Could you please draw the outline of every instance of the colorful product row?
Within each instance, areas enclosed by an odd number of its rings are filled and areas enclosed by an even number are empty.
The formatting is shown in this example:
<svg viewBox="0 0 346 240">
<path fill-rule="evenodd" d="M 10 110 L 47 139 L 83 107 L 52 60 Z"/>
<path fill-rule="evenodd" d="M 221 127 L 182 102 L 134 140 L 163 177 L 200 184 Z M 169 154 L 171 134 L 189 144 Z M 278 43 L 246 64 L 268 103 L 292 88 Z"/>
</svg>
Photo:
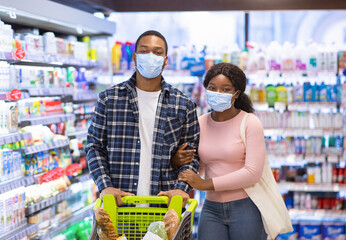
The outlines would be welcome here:
<svg viewBox="0 0 346 240">
<path fill-rule="evenodd" d="M 25 219 L 25 208 L 26 204 L 25 203 L 26 199 L 25 192 L 25 188 L 23 187 L 18 188 L 0 195 L 0 232 L 5 233 L 14 229 L 22 224 L 26 222 Z"/>
<path fill-rule="evenodd" d="M 265 140 L 267 148 L 267 154 L 279 154 L 283 155 L 294 154 L 313 154 L 318 155 L 323 153 L 328 154 L 336 154 L 341 155 L 343 150 L 343 136 L 331 136 L 327 138 L 325 137 L 266 137 Z"/>
<path fill-rule="evenodd" d="M 340 113 L 315 113 L 305 112 L 287 111 L 283 113 L 275 111 L 256 111 L 256 115 L 258 116 L 261 121 L 264 128 L 267 129 L 314 129 L 342 129 L 344 124 L 343 119 L 343 115 Z"/>
<path fill-rule="evenodd" d="M 22 166 L 23 158 L 21 153 L 10 149 L 0 149 L 0 183 L 3 182 L 19 177 L 23 176 Z"/>
</svg>

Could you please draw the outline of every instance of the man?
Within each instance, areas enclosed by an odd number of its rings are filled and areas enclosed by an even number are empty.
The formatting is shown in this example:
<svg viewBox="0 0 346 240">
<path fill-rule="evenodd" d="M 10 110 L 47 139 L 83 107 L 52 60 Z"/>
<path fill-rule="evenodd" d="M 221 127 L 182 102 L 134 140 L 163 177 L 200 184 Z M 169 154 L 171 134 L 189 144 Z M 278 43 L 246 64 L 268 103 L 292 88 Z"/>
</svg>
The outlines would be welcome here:
<svg viewBox="0 0 346 240">
<path fill-rule="evenodd" d="M 132 56 L 136 66 L 136 71 L 131 78 L 127 81 L 112 87 L 100 93 L 92 121 L 88 131 L 87 144 L 87 159 L 90 172 L 92 177 L 99 189 L 101 198 L 106 194 L 114 195 L 118 205 L 122 204 L 121 197 L 126 195 L 151 196 L 155 195 L 171 197 L 175 195 L 183 196 L 184 206 L 188 199 L 188 192 L 191 188 L 185 183 L 177 180 L 179 173 L 187 169 L 197 172 L 199 167 L 199 160 L 196 153 L 192 162 L 177 169 L 172 167 L 171 160 L 179 148 L 185 148 L 187 143 L 187 150 L 195 152 L 198 146 L 199 128 L 195 103 L 181 92 L 165 82 L 161 74 L 168 62 L 167 53 L 167 43 L 164 37 L 157 31 L 148 31 L 139 36 L 136 42 L 135 51 Z"/>
</svg>

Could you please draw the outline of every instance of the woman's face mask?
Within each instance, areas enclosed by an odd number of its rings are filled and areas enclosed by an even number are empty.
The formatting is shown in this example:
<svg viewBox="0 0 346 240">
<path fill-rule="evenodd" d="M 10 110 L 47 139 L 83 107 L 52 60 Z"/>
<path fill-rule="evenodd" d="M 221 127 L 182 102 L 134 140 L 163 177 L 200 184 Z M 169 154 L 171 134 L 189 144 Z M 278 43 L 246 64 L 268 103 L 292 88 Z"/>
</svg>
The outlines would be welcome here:
<svg viewBox="0 0 346 240">
<path fill-rule="evenodd" d="M 232 97 L 236 94 L 221 93 L 214 91 L 206 90 L 206 98 L 207 102 L 212 109 L 217 112 L 222 112 L 232 107 Z"/>
<path fill-rule="evenodd" d="M 164 61 L 165 58 L 162 56 L 158 56 L 152 53 L 149 53 L 145 54 L 136 54 L 136 59 L 137 69 L 142 76 L 146 78 L 151 79 L 156 77 L 162 72 Z"/>
</svg>

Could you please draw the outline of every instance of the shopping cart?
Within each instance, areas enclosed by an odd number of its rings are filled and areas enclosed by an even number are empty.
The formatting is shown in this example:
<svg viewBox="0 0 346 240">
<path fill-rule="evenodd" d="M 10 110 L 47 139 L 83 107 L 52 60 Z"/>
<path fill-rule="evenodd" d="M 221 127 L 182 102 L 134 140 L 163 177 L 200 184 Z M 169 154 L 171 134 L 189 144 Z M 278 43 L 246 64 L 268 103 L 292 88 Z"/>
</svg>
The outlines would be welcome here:
<svg viewBox="0 0 346 240">
<path fill-rule="evenodd" d="M 105 195 L 103 198 L 103 207 L 109 215 L 119 235 L 124 234 L 128 240 L 141 240 L 147 232 L 149 224 L 156 221 L 161 221 L 168 210 L 173 208 L 177 213 L 180 219 L 180 224 L 178 229 L 173 238 L 173 240 L 192 240 L 192 234 L 194 213 L 198 203 L 196 199 L 190 199 L 188 202 L 188 208 L 182 217 L 182 198 L 179 196 L 173 196 L 168 207 L 169 208 L 143 206 L 143 204 L 168 204 L 168 197 L 161 196 L 161 197 L 152 196 L 148 197 L 136 196 L 127 196 L 122 198 L 123 204 L 134 204 L 129 207 L 117 207 L 114 196 L 110 195 Z M 101 199 L 97 199 L 94 209 L 98 207 L 101 207 L 102 203 Z M 93 233 L 90 240 L 96 239 L 96 225 L 93 228 Z"/>
</svg>

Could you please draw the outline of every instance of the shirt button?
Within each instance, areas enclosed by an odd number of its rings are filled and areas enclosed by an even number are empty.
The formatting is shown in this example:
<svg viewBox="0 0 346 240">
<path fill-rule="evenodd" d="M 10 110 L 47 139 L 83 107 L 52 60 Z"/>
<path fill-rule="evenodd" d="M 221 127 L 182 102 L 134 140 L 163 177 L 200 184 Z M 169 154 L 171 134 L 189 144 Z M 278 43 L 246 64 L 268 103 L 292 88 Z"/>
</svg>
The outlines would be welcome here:
<svg viewBox="0 0 346 240">
<path fill-rule="evenodd" d="M 139 163 L 137 162 L 134 164 L 139 165 Z"/>
<path fill-rule="evenodd" d="M 135 187 L 137 184 L 138 183 L 134 183 Z"/>
<path fill-rule="evenodd" d="M 140 143 L 140 140 L 138 140 L 138 143 Z"/>
</svg>

